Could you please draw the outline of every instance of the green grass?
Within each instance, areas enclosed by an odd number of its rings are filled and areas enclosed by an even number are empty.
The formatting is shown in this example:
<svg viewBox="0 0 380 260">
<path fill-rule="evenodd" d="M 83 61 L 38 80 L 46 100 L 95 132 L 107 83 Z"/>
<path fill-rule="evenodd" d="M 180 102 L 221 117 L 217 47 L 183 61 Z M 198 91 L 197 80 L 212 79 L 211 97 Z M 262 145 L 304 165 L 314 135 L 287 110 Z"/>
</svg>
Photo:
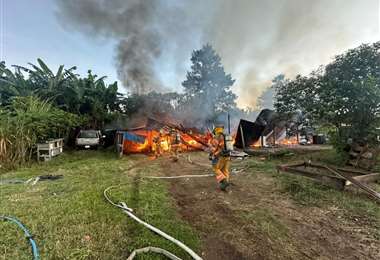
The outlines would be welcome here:
<svg viewBox="0 0 380 260">
<path fill-rule="evenodd" d="M 126 157 L 118 160 L 113 154 L 104 152 L 81 151 L 79 152 L 67 153 L 49 162 L 11 172 L 1 175 L 2 179 L 20 178 L 25 179 L 44 174 L 64 174 L 64 179 L 53 181 L 40 181 L 35 186 L 20 184 L 9 184 L 0 186 L 0 214 L 14 216 L 20 219 L 28 228 L 34 236 L 41 252 L 42 259 L 125 259 L 133 249 L 148 246 L 155 246 L 164 248 L 185 259 L 189 258 L 185 252 L 132 220 L 120 210 L 105 202 L 103 195 L 103 190 L 110 185 L 123 184 L 109 192 L 115 202 L 124 201 L 135 210 L 137 216 L 182 241 L 194 250 L 199 249 L 200 244 L 198 236 L 188 225 L 177 217 L 173 202 L 168 193 L 165 182 L 140 180 L 127 170 L 133 163 L 133 159 Z M 31 250 L 21 231 L 15 225 L 5 222 L 0 222 L 0 259 L 31 259 Z M 137 172 L 137 174 L 152 174 L 159 167 L 153 163 L 148 167 L 144 168 L 145 172 Z M 145 255 L 137 259 L 156 259 L 156 255 Z"/>
<path fill-rule="evenodd" d="M 168 191 L 168 182 L 158 180 L 148 181 L 138 177 L 145 175 L 154 175 L 161 170 L 155 161 L 144 164 L 132 171 L 127 169 L 145 158 L 130 156 L 119 159 L 113 154 L 101 151 L 80 151 L 66 153 L 50 162 L 37 164 L 0 175 L 2 179 L 26 179 L 45 174 L 64 174 L 64 179 L 53 181 L 42 181 L 34 185 L 14 184 L 0 185 L 0 214 L 15 216 L 25 224 L 35 237 L 43 259 L 126 259 L 133 249 L 149 246 L 162 247 L 185 259 L 190 259 L 185 252 L 132 220 L 126 215 L 106 202 L 103 197 L 103 190 L 110 185 L 120 185 L 110 191 L 110 195 L 115 202 L 124 201 L 135 210 L 137 216 L 182 241 L 195 251 L 200 250 L 200 239 L 197 233 L 177 216 L 175 204 Z M 380 240 L 380 207 L 364 195 L 359 195 L 352 192 L 342 192 L 326 187 L 304 177 L 276 173 L 275 165 L 311 159 L 329 164 L 342 164 L 332 150 L 318 153 L 288 156 L 263 160 L 256 157 L 248 159 L 247 164 L 256 178 L 263 174 L 274 179 L 274 191 L 282 196 L 290 198 L 301 207 L 337 208 L 342 215 L 342 221 L 356 219 L 371 227 L 368 232 L 373 232 L 374 237 Z M 267 208 L 263 207 L 249 212 L 244 211 L 239 215 L 259 236 L 270 244 L 274 243 L 292 255 L 296 247 L 291 242 L 291 232 L 286 224 Z M 31 255 L 30 247 L 21 231 L 13 224 L 6 222 L 0 222 L 0 259 L 30 259 Z M 147 254 L 136 259 L 164 259 L 152 254 Z M 275 249 L 275 254 L 283 251 Z"/>
<path fill-rule="evenodd" d="M 304 177 L 298 176 L 282 175 L 278 177 L 278 183 L 283 192 L 289 194 L 296 203 L 305 207 L 318 207 L 327 209 L 329 206 L 340 210 L 343 218 L 347 220 L 359 220 L 366 225 L 371 227 L 373 237 L 380 240 L 380 208 L 378 204 L 363 194 L 357 194 L 351 191 L 338 191 L 334 189 L 315 182 Z"/>
<path fill-rule="evenodd" d="M 295 155 L 290 158 L 285 157 L 269 160 L 251 160 L 250 166 L 263 173 L 271 175 L 275 180 L 280 191 L 285 195 L 289 195 L 292 200 L 302 207 L 318 207 L 322 208 L 335 207 L 342 210 L 344 219 L 350 219 L 359 218 L 375 229 L 373 236 L 380 240 L 380 209 L 379 205 L 364 194 L 360 194 L 350 191 L 341 191 L 325 186 L 305 177 L 287 174 L 277 174 L 276 165 L 283 164 L 288 164 L 296 161 L 298 162 L 310 159 L 315 162 L 320 162 L 324 164 L 340 166 L 344 164 L 340 156 L 332 150 L 300 155 Z M 380 185 L 375 184 L 375 189 L 380 190 Z"/>
</svg>

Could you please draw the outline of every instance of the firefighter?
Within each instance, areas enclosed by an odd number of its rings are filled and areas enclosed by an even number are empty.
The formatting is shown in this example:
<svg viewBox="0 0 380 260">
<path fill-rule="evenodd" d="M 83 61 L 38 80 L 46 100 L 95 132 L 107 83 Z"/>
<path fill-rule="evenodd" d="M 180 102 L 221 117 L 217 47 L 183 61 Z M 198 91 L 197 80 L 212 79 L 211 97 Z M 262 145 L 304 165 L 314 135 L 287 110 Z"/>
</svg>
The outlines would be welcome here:
<svg viewBox="0 0 380 260">
<path fill-rule="evenodd" d="M 153 142 L 155 149 L 154 148 L 155 153 L 155 157 L 158 157 L 164 155 L 165 152 L 171 153 L 171 142 L 168 134 L 164 129 L 160 129 L 158 136 L 156 136 L 153 140 Z"/>
<path fill-rule="evenodd" d="M 155 136 L 153 139 L 152 145 L 152 149 L 154 153 L 154 157 L 157 158 L 161 155 L 160 143 L 160 139 L 159 136 Z"/>
<path fill-rule="evenodd" d="M 230 152 L 227 150 L 225 141 L 224 126 L 218 126 L 213 129 L 214 138 L 210 142 L 210 158 L 212 162 L 213 169 L 214 171 L 221 190 L 225 191 L 229 185 L 230 173 L 230 160 L 231 162 Z"/>
<path fill-rule="evenodd" d="M 181 151 L 181 137 L 179 132 L 175 130 L 174 129 L 171 133 L 171 150 L 173 161 L 178 161 L 179 159 L 179 154 Z"/>
</svg>

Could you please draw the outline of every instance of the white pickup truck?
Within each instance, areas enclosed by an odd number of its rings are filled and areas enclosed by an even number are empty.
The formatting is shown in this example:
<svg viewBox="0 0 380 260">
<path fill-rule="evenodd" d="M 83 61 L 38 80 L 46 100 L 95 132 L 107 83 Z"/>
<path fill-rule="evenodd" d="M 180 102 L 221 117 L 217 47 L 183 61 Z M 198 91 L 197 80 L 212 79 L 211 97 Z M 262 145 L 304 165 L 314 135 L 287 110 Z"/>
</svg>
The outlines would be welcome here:
<svg viewBox="0 0 380 260">
<path fill-rule="evenodd" d="M 102 143 L 102 136 L 100 131 L 98 130 L 81 130 L 78 135 L 76 139 L 76 148 L 93 149 L 97 149 Z"/>
</svg>

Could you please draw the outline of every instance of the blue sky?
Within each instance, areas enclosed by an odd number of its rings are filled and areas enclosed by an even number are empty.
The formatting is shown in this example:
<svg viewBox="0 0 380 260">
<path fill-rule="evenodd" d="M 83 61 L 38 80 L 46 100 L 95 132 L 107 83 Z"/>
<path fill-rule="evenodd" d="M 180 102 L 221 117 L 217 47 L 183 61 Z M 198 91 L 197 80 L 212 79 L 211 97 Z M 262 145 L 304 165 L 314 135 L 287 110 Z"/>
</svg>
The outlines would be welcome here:
<svg viewBox="0 0 380 260">
<path fill-rule="evenodd" d="M 2 55 L 1 60 L 4 60 L 8 66 L 15 64 L 25 66 L 28 62 L 35 63 L 37 58 L 40 58 L 46 62 L 50 68 L 56 70 L 60 64 L 68 68 L 72 66 L 77 66 L 77 72 L 82 75 L 86 74 L 88 69 L 90 69 L 99 76 L 107 75 L 109 82 L 117 81 L 117 77 L 113 59 L 115 42 L 111 39 L 108 40 L 96 38 L 91 38 L 76 31 L 71 31 L 60 24 L 55 15 L 55 2 L 50 0 L 0 0 L 2 7 L 1 19 L 2 31 L 1 39 L 2 51 Z"/>
</svg>

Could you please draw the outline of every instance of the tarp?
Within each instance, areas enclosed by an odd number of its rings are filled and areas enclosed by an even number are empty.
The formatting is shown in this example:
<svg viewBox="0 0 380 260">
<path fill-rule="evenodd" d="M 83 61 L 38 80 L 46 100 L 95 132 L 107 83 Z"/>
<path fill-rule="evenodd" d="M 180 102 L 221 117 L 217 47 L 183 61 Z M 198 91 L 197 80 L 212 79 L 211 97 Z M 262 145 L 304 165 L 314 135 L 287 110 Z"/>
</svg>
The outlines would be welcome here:
<svg viewBox="0 0 380 260">
<path fill-rule="evenodd" d="M 123 152 L 126 153 L 147 152 L 151 151 L 152 147 L 152 141 L 154 136 L 158 136 L 160 132 L 153 130 L 132 130 L 134 131 L 129 131 L 123 132 Z"/>
<path fill-rule="evenodd" d="M 138 135 L 131 132 L 124 132 L 123 136 L 124 140 L 128 140 L 134 142 L 144 144 L 145 142 L 145 136 Z"/>
</svg>

